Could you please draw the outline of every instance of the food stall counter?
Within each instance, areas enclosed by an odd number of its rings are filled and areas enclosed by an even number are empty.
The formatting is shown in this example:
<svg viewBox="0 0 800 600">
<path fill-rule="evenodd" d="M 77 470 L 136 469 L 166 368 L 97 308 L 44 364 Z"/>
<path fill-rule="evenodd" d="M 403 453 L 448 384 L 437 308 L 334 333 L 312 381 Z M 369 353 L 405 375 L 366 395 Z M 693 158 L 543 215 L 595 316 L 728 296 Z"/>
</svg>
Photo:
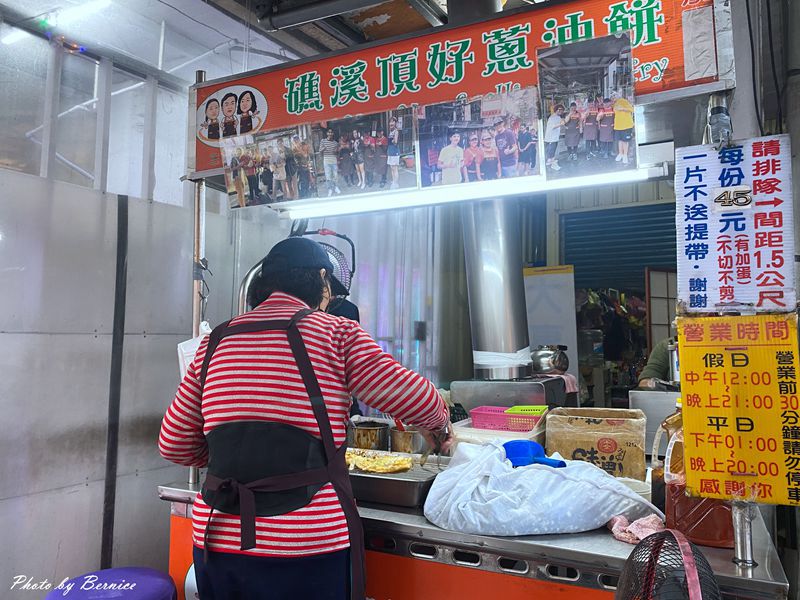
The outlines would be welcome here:
<svg viewBox="0 0 800 600">
<path fill-rule="evenodd" d="M 426 597 L 433 588 L 441 595 L 465 600 L 500 596 L 507 600 L 530 598 L 532 592 L 546 593 L 554 599 L 611 600 L 621 571 L 634 546 L 618 541 L 606 529 L 574 534 L 504 537 L 476 535 L 444 530 L 428 522 L 419 509 L 360 503 L 359 510 L 364 526 L 367 551 L 368 597 L 374 600 L 415 600 Z M 733 550 L 700 547 L 714 572 L 723 594 L 741 600 L 786 599 L 790 587 L 760 512 L 753 524 L 753 543 L 758 567 L 747 569 L 732 563 Z M 191 505 L 200 486 L 179 482 L 158 487 L 159 496 L 171 503 L 170 571 L 180 591 L 179 600 L 184 598 L 185 581 L 191 566 Z"/>
</svg>

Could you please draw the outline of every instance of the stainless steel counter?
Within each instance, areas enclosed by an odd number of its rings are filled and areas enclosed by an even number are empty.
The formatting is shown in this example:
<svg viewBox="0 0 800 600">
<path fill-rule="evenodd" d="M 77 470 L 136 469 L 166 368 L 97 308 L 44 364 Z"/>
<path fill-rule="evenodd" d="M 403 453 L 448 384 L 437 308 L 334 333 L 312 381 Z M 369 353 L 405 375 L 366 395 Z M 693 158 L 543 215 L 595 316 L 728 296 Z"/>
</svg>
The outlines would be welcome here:
<svg viewBox="0 0 800 600">
<path fill-rule="evenodd" d="M 489 537 L 443 530 L 427 521 L 420 510 L 378 505 L 360 505 L 359 510 L 364 525 L 367 548 L 371 550 L 522 577 L 541 579 L 612 591 L 633 546 L 616 540 L 606 529 L 577 534 L 509 537 Z M 788 582 L 761 515 L 753 524 L 755 556 L 758 566 L 752 569 L 744 569 L 732 563 L 733 551 L 703 547 L 702 551 L 712 567 L 723 593 L 739 598 L 754 599 L 786 599 L 788 592 Z M 190 515 L 187 504 L 192 504 L 199 487 L 179 482 L 158 487 L 160 498 L 173 502 L 173 512 Z"/>
</svg>

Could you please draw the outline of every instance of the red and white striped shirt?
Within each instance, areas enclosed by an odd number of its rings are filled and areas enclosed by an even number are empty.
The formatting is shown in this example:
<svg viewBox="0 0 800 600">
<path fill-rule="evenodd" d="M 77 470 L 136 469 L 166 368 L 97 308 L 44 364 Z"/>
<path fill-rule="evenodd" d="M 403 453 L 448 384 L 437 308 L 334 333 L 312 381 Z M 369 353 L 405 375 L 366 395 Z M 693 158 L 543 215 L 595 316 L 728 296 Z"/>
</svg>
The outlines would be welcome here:
<svg viewBox="0 0 800 600">
<path fill-rule="evenodd" d="M 306 430 L 319 437 L 319 429 L 284 330 L 229 335 L 220 342 L 210 362 L 205 385 L 201 399 L 198 378 L 204 358 L 208 337 L 203 341 L 162 422 L 158 448 L 164 458 L 181 465 L 204 467 L 209 460 L 205 435 L 218 425 L 236 421 L 266 421 L 287 423 Z M 352 396 L 407 423 L 430 429 L 440 429 L 448 418 L 446 405 L 431 382 L 404 367 L 383 351 L 355 321 L 315 311 L 298 324 L 322 391 L 337 446 L 345 442 L 347 421 Z M 337 551 L 350 546 L 345 517 L 332 484 L 326 484 L 306 507 L 280 516 L 256 518 L 256 548 L 240 551 L 240 516 L 215 511 L 208 536 L 210 550 L 266 556 L 304 556 Z M 295 297 L 277 291 L 255 309 L 234 319 L 232 324 L 271 319 L 288 319 L 307 305 Z M 198 493 L 193 509 L 193 536 L 195 545 L 201 547 L 210 508 Z"/>
</svg>

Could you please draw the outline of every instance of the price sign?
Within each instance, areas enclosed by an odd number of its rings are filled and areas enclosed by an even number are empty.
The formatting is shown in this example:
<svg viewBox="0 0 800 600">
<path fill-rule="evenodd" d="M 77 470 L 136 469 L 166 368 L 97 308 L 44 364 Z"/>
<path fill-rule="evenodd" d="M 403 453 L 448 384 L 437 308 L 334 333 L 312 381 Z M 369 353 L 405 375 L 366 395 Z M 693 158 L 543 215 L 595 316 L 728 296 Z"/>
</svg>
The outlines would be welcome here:
<svg viewBox="0 0 800 600">
<path fill-rule="evenodd" d="M 707 313 L 730 309 L 760 312 L 785 312 L 794 310 L 796 302 L 794 266 L 794 237 L 790 140 L 785 134 L 740 141 L 718 150 L 710 146 L 696 146 L 676 149 L 675 185 L 677 202 L 676 220 L 678 239 L 678 296 L 681 313 Z"/>
<path fill-rule="evenodd" d="M 678 323 L 687 489 L 693 495 L 723 499 L 754 497 L 760 503 L 800 505 L 800 404 L 797 387 L 798 359 L 797 314 L 693 318 L 680 318 Z"/>
</svg>

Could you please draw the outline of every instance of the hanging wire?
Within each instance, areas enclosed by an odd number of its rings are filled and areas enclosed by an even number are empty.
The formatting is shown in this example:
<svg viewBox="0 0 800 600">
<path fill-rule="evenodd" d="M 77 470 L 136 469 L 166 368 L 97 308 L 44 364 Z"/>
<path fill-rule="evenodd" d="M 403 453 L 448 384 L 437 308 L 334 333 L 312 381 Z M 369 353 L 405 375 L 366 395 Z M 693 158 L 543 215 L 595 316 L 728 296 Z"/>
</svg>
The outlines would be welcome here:
<svg viewBox="0 0 800 600">
<path fill-rule="evenodd" d="M 764 137 L 764 128 L 761 119 L 761 112 L 759 107 L 757 86 L 756 79 L 756 71 L 755 52 L 749 0 L 745 1 L 748 29 L 750 50 L 751 66 L 751 78 L 753 98 L 760 135 Z"/>
<path fill-rule="evenodd" d="M 176 6 L 164 0 L 156 0 L 161 4 L 170 8 L 191 21 L 212 31 L 213 31 L 226 39 L 230 41 L 235 39 L 218 29 L 182 10 Z"/>
<path fill-rule="evenodd" d="M 243 57 L 243 71 L 247 71 L 249 68 L 249 63 L 251 43 L 251 38 L 252 28 L 250 18 L 253 14 L 252 9 L 252 0 L 247 0 L 247 9 L 248 17 L 245 22 L 246 32 Z"/>
<path fill-rule="evenodd" d="M 782 87 L 779 82 L 776 65 L 774 44 L 773 39 L 771 0 L 766 0 L 766 4 L 769 50 L 772 76 L 777 100 L 777 117 L 778 133 L 783 133 L 783 102 Z"/>
</svg>

